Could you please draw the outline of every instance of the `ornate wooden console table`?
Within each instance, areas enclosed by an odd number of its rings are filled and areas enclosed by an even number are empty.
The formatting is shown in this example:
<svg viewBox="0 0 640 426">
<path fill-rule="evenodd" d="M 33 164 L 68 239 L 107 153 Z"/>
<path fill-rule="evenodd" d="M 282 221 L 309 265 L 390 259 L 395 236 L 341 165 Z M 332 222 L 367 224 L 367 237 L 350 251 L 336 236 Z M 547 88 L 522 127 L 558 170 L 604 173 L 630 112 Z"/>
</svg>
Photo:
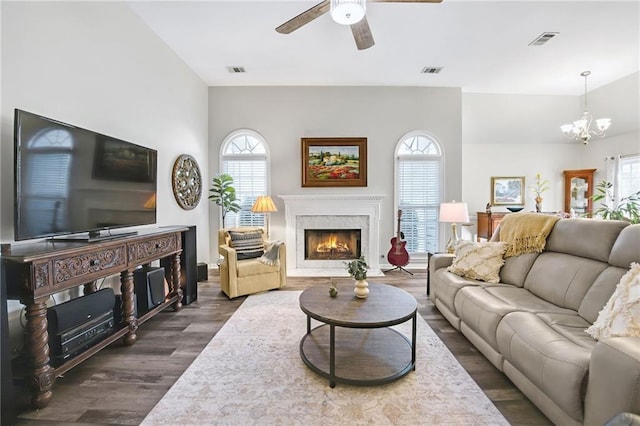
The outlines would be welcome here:
<svg viewBox="0 0 640 426">
<path fill-rule="evenodd" d="M 182 233 L 186 231 L 187 227 L 164 227 L 141 230 L 135 235 L 95 243 L 47 241 L 24 245 L 16 245 L 2 253 L 1 257 L 6 275 L 7 298 L 19 300 L 26 306 L 26 330 L 25 341 L 28 359 L 27 386 L 32 395 L 31 402 L 35 408 L 44 408 L 52 398 L 52 387 L 56 378 L 105 347 L 122 337 L 125 345 L 132 345 L 136 340 L 136 331 L 138 326 L 161 311 L 172 305 L 177 312 L 182 306 L 182 291 L 180 287 L 180 257 L 182 250 Z M 95 345 L 56 368 L 52 367 L 49 362 L 47 311 L 46 301 L 54 293 L 84 285 L 85 294 L 96 291 L 95 280 L 120 273 L 122 300 L 122 324 L 117 324 L 113 333 Z M 169 293 L 164 302 L 138 318 L 134 314 L 134 290 L 133 273 L 136 268 L 163 258 L 170 267 Z"/>
</svg>

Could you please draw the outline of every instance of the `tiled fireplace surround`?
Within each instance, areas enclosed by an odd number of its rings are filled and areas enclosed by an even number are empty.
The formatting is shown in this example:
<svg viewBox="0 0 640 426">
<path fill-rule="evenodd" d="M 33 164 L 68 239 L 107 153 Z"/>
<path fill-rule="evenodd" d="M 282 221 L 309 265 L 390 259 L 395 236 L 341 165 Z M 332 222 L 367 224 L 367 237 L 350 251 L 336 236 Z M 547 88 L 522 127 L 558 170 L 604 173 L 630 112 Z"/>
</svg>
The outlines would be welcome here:
<svg viewBox="0 0 640 426">
<path fill-rule="evenodd" d="M 367 276 L 383 276 L 380 270 L 379 255 L 380 214 L 382 195 L 359 195 L 353 194 L 337 195 L 312 194 L 314 195 L 280 195 L 285 205 L 285 218 L 287 254 L 287 273 L 291 276 L 348 276 L 343 260 L 305 260 L 304 249 L 305 240 L 304 229 L 361 229 L 361 251 L 370 266 Z"/>
</svg>

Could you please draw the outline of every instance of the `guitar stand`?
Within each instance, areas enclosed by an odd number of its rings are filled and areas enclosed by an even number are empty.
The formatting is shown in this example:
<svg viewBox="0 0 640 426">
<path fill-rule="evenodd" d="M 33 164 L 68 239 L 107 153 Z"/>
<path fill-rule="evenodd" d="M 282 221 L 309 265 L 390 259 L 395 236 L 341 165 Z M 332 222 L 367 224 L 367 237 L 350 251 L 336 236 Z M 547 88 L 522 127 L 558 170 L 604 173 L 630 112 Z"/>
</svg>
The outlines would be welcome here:
<svg viewBox="0 0 640 426">
<path fill-rule="evenodd" d="M 401 266 L 397 266 L 393 268 L 388 270 L 383 271 L 381 271 L 385 273 L 393 271 L 398 269 L 407 273 L 413 276 L 415 274 Z"/>
</svg>

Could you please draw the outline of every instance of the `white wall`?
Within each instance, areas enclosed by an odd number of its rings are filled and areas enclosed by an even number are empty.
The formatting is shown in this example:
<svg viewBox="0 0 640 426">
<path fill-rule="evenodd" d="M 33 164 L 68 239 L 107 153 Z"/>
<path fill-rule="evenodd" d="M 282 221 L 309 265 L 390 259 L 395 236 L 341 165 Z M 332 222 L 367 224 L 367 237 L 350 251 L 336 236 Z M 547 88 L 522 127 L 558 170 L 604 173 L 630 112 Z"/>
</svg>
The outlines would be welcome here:
<svg viewBox="0 0 640 426">
<path fill-rule="evenodd" d="M 604 158 L 619 155 L 640 154 L 640 72 L 631 75 L 588 93 L 588 105 L 595 118 L 608 117 L 612 118 L 611 128 L 607 131 L 607 135 L 604 139 L 593 138 L 583 151 L 582 158 L 582 168 L 597 168 L 595 179 L 596 183 L 606 179 Z"/>
<path fill-rule="evenodd" d="M 175 202 L 171 189 L 171 170 L 176 157 L 184 152 L 193 155 L 200 163 L 206 182 L 208 178 L 207 109 L 207 87 L 124 3 L 64 2 L 2 2 L 2 82 L 1 139 L 2 169 L 1 240 L 9 243 L 13 237 L 13 109 L 18 108 L 50 117 L 158 150 L 158 224 L 196 224 L 203 232 L 198 245 L 198 258 L 208 259 L 208 204 L 204 201 L 193 211 L 184 211 Z"/>
<path fill-rule="evenodd" d="M 198 160 L 203 172 L 205 184 L 208 180 L 208 136 L 207 87 L 123 2 L 1 2 L 1 62 L 0 159 L 1 194 L 0 209 L 0 241 L 13 243 L 13 109 L 18 108 L 50 117 L 158 150 L 158 225 L 198 225 L 198 260 L 209 260 L 208 224 L 209 206 L 204 192 L 204 199 L 196 209 L 184 212 L 175 202 L 171 189 L 171 173 L 174 160 L 182 153 L 192 154 Z"/>
<path fill-rule="evenodd" d="M 605 155 L 640 153 L 640 93 L 638 80 L 640 73 L 636 73 L 588 93 L 588 107 L 596 118 L 610 117 L 613 123 L 604 139 L 594 137 L 588 145 L 566 139 L 559 129 L 559 125 L 579 119 L 584 107 L 584 96 L 546 96 L 479 94 L 463 94 L 462 122 L 463 130 L 463 174 L 462 199 L 468 203 L 471 217 L 475 217 L 475 212 L 484 210 L 491 194 L 490 182 L 491 176 L 524 176 L 526 180 L 525 211 L 535 210 L 531 187 L 534 183 L 536 173 L 541 173 L 542 177 L 550 181 L 550 189 L 543 194 L 543 211 L 560 211 L 564 209 L 564 183 L 563 170 L 594 168 L 603 171 Z M 595 177 L 596 182 L 604 178 L 598 171 Z M 505 207 L 494 207 L 493 211 L 506 211 Z"/>
<path fill-rule="evenodd" d="M 462 182 L 461 155 L 461 93 L 459 89 L 442 88 L 390 87 L 211 87 L 209 108 L 210 120 L 210 170 L 219 170 L 219 152 L 221 143 L 228 134 L 239 128 L 247 128 L 257 131 L 265 137 L 271 151 L 271 194 L 352 193 L 385 194 L 382 206 L 380 246 L 386 255 L 390 239 L 394 236 L 396 223 L 393 198 L 394 178 L 394 150 L 400 138 L 411 130 L 426 130 L 443 145 L 445 156 L 445 199 L 460 199 Z M 342 136 L 368 137 L 368 186 L 364 188 L 301 188 L 301 137 L 338 137 Z M 284 206 L 281 199 L 273 197 L 280 211 L 271 215 L 271 233 L 274 239 L 285 240 Z M 216 209 L 212 209 L 210 228 L 212 232 L 212 255 L 217 249 L 213 233 L 219 226 Z"/>
</svg>

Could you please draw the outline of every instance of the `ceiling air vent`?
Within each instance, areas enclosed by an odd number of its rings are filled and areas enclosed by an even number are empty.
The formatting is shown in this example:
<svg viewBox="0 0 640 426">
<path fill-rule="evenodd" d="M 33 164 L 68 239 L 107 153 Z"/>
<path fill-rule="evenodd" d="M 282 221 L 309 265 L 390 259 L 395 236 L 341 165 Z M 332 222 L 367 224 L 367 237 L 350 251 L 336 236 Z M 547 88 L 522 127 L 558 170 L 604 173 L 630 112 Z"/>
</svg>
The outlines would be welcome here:
<svg viewBox="0 0 640 426">
<path fill-rule="evenodd" d="M 436 74 L 440 73 L 443 69 L 443 67 L 424 67 L 421 72 L 421 73 L 426 74 Z"/>
<path fill-rule="evenodd" d="M 541 46 L 560 33 L 556 32 L 545 32 L 529 43 L 528 46 Z"/>
<path fill-rule="evenodd" d="M 246 71 L 244 67 L 242 66 L 228 66 L 227 69 L 229 73 L 245 73 Z"/>
</svg>

